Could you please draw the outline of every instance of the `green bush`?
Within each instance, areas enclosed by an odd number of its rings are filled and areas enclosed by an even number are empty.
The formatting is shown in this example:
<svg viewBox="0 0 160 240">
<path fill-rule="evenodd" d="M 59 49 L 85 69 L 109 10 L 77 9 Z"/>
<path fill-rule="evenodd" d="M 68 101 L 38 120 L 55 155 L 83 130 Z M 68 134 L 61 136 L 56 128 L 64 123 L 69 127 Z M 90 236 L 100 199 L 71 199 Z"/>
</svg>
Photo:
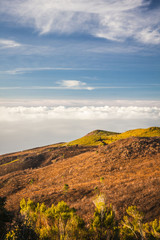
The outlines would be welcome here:
<svg viewBox="0 0 160 240">
<path fill-rule="evenodd" d="M 64 184 L 64 190 L 67 192 L 69 189 L 69 185 L 68 184 Z"/>
<path fill-rule="evenodd" d="M 100 182 L 103 183 L 104 181 L 104 177 L 100 177 Z"/>
<path fill-rule="evenodd" d="M 95 206 L 96 206 L 93 219 L 91 225 L 91 234 L 95 240 L 112 239 L 118 239 L 118 234 L 119 234 L 118 230 L 118 226 L 116 221 L 115 218 L 115 214 L 113 210 L 112 205 L 107 206 L 106 203 L 105 196 L 102 194 L 100 194 L 94 201 Z"/>
<path fill-rule="evenodd" d="M 144 218 L 143 213 L 139 212 L 136 206 L 132 206 L 128 207 L 122 221 L 118 224 L 112 205 L 107 205 L 104 194 L 99 194 L 94 201 L 95 207 L 94 215 L 90 225 L 86 226 L 84 220 L 77 215 L 75 209 L 69 207 L 63 200 L 56 205 L 52 204 L 52 206 L 48 207 L 43 203 L 35 203 L 29 199 L 28 200 L 22 199 L 20 203 L 20 216 L 16 220 L 4 238 L 6 230 L 5 228 L 7 219 L 6 211 L 4 207 L 4 200 L 0 199 L 0 219 L 1 239 L 12 240 L 82 240 L 155 240 L 160 239 L 160 220 L 156 219 L 149 223 L 144 223 Z"/>
<path fill-rule="evenodd" d="M 85 234 L 84 227 L 84 221 L 76 215 L 76 213 L 75 209 L 69 207 L 66 203 L 62 201 L 57 204 L 57 206 L 53 205 L 49 208 L 48 209 L 44 203 L 40 204 L 35 204 L 29 199 L 27 202 L 23 199 L 20 204 L 21 209 L 21 213 L 24 217 L 25 221 L 27 221 L 32 229 L 35 229 L 36 234 L 39 236 L 39 239 L 53 239 L 57 240 L 62 239 L 60 240 L 69 239 L 82 239 L 78 237 L 80 237 Z"/>
</svg>

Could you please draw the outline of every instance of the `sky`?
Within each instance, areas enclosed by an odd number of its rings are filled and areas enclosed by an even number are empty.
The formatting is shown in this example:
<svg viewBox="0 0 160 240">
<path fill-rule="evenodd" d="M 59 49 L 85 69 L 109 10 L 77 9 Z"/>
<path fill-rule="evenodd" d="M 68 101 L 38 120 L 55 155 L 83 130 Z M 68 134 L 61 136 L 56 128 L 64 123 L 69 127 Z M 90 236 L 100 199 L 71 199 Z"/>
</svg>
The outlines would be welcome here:
<svg viewBox="0 0 160 240">
<path fill-rule="evenodd" d="M 96 129 L 100 129 L 121 132 L 131 129 L 155 126 L 160 126 L 160 0 L 154 0 L 64 0 L 0 0 L 0 154 L 2 154 L 39 146 L 76 139 Z"/>
</svg>

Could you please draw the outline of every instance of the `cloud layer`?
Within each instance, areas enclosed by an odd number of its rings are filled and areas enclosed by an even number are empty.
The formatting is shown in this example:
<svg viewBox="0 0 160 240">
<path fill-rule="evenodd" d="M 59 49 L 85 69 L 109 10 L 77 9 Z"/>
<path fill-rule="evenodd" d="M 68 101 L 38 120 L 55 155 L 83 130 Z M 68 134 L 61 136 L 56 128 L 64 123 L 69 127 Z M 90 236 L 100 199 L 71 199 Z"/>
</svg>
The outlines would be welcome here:
<svg viewBox="0 0 160 240">
<path fill-rule="evenodd" d="M 152 108 L 155 107 L 160 108 L 160 101 L 142 100 L 117 100 L 97 99 L 84 99 L 86 98 L 80 99 L 67 99 L 63 98 L 59 99 L 37 99 L 32 98 L 28 99 L 21 99 L 23 98 L 18 99 L 14 99 L 0 98 L 0 106 L 3 107 L 17 107 L 21 106 L 26 107 L 37 107 L 41 106 L 45 107 L 47 106 L 49 108 L 54 106 L 56 107 L 60 106 L 69 107 L 75 107 L 90 106 L 101 107 L 105 106 L 112 107 L 128 107 L 132 106 L 139 107 L 143 107 L 141 108 L 148 107 Z"/>
<path fill-rule="evenodd" d="M 71 107 L 66 107 L 62 106 L 56 107 L 24 107 L 20 106 L 18 107 L 0 107 L 0 131 L 1 135 L 0 142 L 0 154 L 36 147 L 59 142 L 68 141 L 78 138 L 96 129 L 101 129 L 120 132 L 136 128 L 143 128 L 153 126 L 159 126 L 160 112 L 160 107 L 142 107 L 130 106 L 126 107 L 114 106 L 105 106 L 101 107 L 97 106 Z"/>
<path fill-rule="evenodd" d="M 1 0 L 0 12 L 9 16 L 13 20 L 20 24 L 35 28 L 38 31 L 42 34 L 45 34 L 53 32 L 60 33 L 71 33 L 78 32 L 90 34 L 94 36 L 115 41 L 124 41 L 125 39 L 132 38 L 137 41 L 147 44 L 160 44 L 160 39 L 159 9 L 151 9 L 150 11 L 149 6 L 152 1 L 136 0 L 124 0 L 120 1 L 110 0 L 107 1 L 103 0 L 90 0 L 86 1 L 82 0 L 74 1 L 76 0 L 21 0 L 23 1 L 16 0 L 12 1 L 8 0 Z"/>
<path fill-rule="evenodd" d="M 91 120 L 118 119 L 160 119 L 160 107 L 144 107 L 130 106 L 126 107 L 114 106 L 107 106 L 97 107 L 93 106 L 73 107 L 67 107 L 63 106 L 53 107 L 26 107 L 20 106 L 18 107 L 0 107 L 0 114 L 1 116 L 0 121 L 3 122 L 21 121 L 25 120 L 42 121 L 46 119 L 53 120 L 57 119 L 70 120 L 88 120 L 93 121 Z"/>
</svg>

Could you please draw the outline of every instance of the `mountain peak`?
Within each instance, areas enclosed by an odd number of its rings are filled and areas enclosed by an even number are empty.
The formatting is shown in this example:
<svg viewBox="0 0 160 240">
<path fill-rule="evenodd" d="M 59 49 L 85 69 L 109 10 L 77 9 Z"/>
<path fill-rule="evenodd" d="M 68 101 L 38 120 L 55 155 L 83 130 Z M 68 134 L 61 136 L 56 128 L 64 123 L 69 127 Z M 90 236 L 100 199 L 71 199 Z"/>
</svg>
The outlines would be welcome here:
<svg viewBox="0 0 160 240">
<path fill-rule="evenodd" d="M 98 130 L 94 130 L 88 133 L 86 136 L 99 135 L 108 135 L 106 136 L 110 135 L 117 134 L 119 133 L 108 131 L 102 130 L 96 129 Z"/>
</svg>

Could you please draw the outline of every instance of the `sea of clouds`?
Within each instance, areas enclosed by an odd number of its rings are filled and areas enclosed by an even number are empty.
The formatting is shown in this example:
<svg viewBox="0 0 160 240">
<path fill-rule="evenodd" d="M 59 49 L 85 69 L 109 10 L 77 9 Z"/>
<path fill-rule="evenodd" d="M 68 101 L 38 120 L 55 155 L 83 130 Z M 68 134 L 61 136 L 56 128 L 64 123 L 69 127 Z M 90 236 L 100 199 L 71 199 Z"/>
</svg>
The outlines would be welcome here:
<svg viewBox="0 0 160 240">
<path fill-rule="evenodd" d="M 26 120 L 40 122 L 38 121 L 53 120 L 82 120 L 108 120 L 110 119 L 115 120 L 119 119 L 123 120 L 128 119 L 128 120 L 137 119 L 155 119 L 155 120 L 160 118 L 160 107 L 150 107 L 124 106 L 94 106 L 72 107 L 61 106 L 53 107 L 42 106 L 36 107 L 29 107 L 19 106 L 17 107 L 0 107 L 1 117 L 0 122 L 13 122 L 17 121 L 17 122 Z"/>
<path fill-rule="evenodd" d="M 1 135 L 0 146 L 0 152 L 1 154 L 25 149 L 60 142 L 73 140 L 82 136 L 93 130 L 98 129 L 121 132 L 131 129 L 138 128 L 143 128 L 153 126 L 160 126 L 159 122 L 160 116 L 160 106 L 112 106 L 106 105 L 104 106 L 80 106 L 76 107 L 64 106 L 36 106 L 32 107 L 26 106 L 0 106 L 0 131 Z"/>
</svg>

